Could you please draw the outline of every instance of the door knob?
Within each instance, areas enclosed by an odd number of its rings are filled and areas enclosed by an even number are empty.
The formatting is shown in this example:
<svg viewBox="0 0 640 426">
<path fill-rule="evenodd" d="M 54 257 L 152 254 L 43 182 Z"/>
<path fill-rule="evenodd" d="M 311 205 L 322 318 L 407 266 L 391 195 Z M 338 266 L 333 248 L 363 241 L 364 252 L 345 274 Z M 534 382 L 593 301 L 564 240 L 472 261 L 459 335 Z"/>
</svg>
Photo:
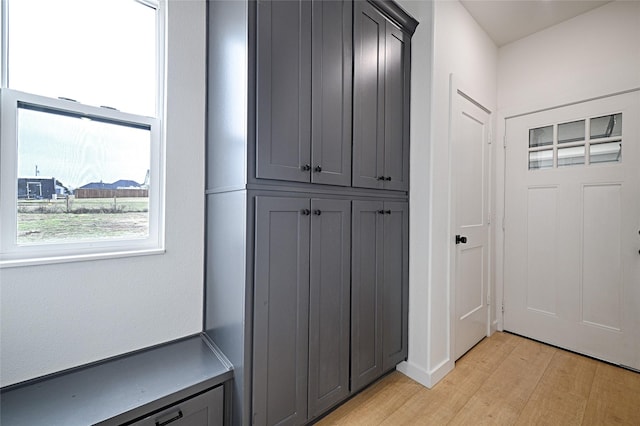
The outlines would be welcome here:
<svg viewBox="0 0 640 426">
<path fill-rule="evenodd" d="M 455 238 L 455 243 L 456 245 L 461 244 L 459 243 L 466 244 L 467 242 L 467 238 L 466 236 L 456 235 Z"/>
<path fill-rule="evenodd" d="M 300 212 L 301 214 L 305 216 L 310 215 L 311 211 L 308 209 L 302 209 Z"/>
<path fill-rule="evenodd" d="M 314 169 L 314 171 L 318 173 L 322 172 L 322 167 L 318 165 L 318 167 L 317 165 Z"/>
<path fill-rule="evenodd" d="M 301 170 L 304 171 L 309 171 L 311 170 L 311 166 L 308 164 L 304 164 L 306 165 L 301 166 Z"/>
</svg>

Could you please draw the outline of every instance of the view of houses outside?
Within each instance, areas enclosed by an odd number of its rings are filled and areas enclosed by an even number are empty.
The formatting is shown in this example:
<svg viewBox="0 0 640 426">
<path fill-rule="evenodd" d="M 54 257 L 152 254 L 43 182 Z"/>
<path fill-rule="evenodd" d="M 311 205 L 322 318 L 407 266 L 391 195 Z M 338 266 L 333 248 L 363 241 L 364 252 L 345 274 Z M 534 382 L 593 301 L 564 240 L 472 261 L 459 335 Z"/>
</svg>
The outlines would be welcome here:
<svg viewBox="0 0 640 426">
<path fill-rule="evenodd" d="M 18 123 L 17 236 L 17 244 L 33 244 L 147 237 L 149 232 L 149 205 L 150 135 L 148 130 L 66 116 L 50 112 L 35 111 L 24 108 L 19 110 Z"/>
<path fill-rule="evenodd" d="M 142 238 L 149 236 L 149 188 L 157 171 L 151 164 L 151 131 L 140 126 L 74 115 L 74 104 L 101 107 L 146 117 L 155 117 L 158 110 L 157 11 L 145 3 L 126 0 L 110 1 L 107 8 L 98 0 L 38 1 L 36 14 L 33 2 L 12 0 L 9 10 L 11 25 L 7 26 L 8 84 L 9 89 L 69 102 L 69 111 L 54 111 L 23 103 L 18 105 L 17 148 L 17 243 L 21 245 L 100 240 Z"/>
</svg>

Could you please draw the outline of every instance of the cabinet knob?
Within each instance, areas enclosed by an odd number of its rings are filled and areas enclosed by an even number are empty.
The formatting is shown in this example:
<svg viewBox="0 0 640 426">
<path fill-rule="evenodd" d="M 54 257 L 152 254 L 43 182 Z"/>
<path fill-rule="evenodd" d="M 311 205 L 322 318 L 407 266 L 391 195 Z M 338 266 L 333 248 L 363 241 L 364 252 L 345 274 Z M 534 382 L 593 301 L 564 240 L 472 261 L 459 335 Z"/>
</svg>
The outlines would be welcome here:
<svg viewBox="0 0 640 426">
<path fill-rule="evenodd" d="M 379 176 L 378 175 L 377 180 L 382 181 L 386 180 L 385 179 L 385 176 Z"/>
<path fill-rule="evenodd" d="M 322 211 L 321 213 L 321 210 L 317 209 L 313 211 L 314 215 L 319 215 L 317 216 L 321 215 Z"/>
<path fill-rule="evenodd" d="M 319 173 L 322 172 L 322 167 L 319 165 L 315 167 L 314 170 L 314 171 Z"/>
<path fill-rule="evenodd" d="M 380 214 L 385 214 L 385 211 L 383 210 L 378 210 L 377 213 Z"/>
<path fill-rule="evenodd" d="M 385 214 L 389 214 L 390 215 L 391 214 L 391 210 L 387 210 L 386 209 Z"/>
<path fill-rule="evenodd" d="M 386 181 L 390 181 L 393 179 L 389 176 L 385 178 Z"/>
<path fill-rule="evenodd" d="M 304 164 L 306 165 L 301 166 L 301 170 L 304 171 L 309 171 L 311 170 L 311 166 L 308 164 Z"/>
<path fill-rule="evenodd" d="M 308 209 L 302 209 L 300 213 L 305 216 L 310 215 L 311 211 Z"/>
</svg>

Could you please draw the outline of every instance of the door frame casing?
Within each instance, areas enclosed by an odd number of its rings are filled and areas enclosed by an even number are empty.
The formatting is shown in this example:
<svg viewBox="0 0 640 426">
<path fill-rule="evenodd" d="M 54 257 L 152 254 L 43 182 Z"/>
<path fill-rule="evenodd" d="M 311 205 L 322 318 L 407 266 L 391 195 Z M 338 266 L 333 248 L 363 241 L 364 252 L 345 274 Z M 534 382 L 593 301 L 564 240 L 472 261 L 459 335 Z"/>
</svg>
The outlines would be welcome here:
<svg viewBox="0 0 640 426">
<path fill-rule="evenodd" d="M 454 239 L 456 228 L 456 193 L 454 183 L 454 145 L 454 116 L 458 100 L 458 94 L 489 114 L 489 145 L 488 162 L 486 170 L 487 175 L 487 217 L 489 221 L 487 252 L 487 293 L 485 297 L 488 303 L 486 336 L 490 336 L 496 329 L 491 320 L 492 312 L 491 306 L 495 306 L 493 274 L 494 268 L 493 230 L 494 224 L 492 211 L 493 201 L 493 139 L 493 126 L 494 113 L 470 93 L 474 92 L 452 72 L 450 76 L 449 111 L 449 137 L 448 146 L 449 168 L 448 191 L 449 197 L 448 204 L 449 208 L 448 223 L 449 234 L 448 253 L 448 277 L 449 335 L 448 359 L 450 363 L 455 363 L 456 322 L 456 245 Z"/>
</svg>

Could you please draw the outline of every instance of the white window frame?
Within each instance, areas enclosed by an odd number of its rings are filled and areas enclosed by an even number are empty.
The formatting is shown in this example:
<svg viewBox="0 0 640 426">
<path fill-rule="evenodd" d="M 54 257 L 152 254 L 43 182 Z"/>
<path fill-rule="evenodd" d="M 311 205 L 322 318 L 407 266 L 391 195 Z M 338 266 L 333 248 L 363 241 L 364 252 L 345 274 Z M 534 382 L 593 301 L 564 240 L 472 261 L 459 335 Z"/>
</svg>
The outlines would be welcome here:
<svg viewBox="0 0 640 426">
<path fill-rule="evenodd" d="M 10 89 L 7 84 L 8 57 L 7 3 L 2 1 L 2 35 L 0 105 L 0 268 L 109 258 L 124 257 L 164 253 L 164 225 L 165 205 L 164 200 L 165 178 L 165 151 L 164 130 L 165 106 L 164 102 L 165 78 L 165 19 L 166 1 L 135 0 L 156 10 L 157 24 L 157 62 L 156 117 L 148 117 L 80 103 L 68 100 L 52 98 Z M 17 133 L 19 104 L 26 104 L 90 119 L 96 119 L 109 122 L 141 126 L 150 129 L 150 184 L 149 193 L 149 232 L 147 238 L 118 238 L 90 241 L 75 241 L 56 243 L 21 245 L 17 244 L 17 184 L 18 180 L 17 169 L 18 142 Z"/>
</svg>

